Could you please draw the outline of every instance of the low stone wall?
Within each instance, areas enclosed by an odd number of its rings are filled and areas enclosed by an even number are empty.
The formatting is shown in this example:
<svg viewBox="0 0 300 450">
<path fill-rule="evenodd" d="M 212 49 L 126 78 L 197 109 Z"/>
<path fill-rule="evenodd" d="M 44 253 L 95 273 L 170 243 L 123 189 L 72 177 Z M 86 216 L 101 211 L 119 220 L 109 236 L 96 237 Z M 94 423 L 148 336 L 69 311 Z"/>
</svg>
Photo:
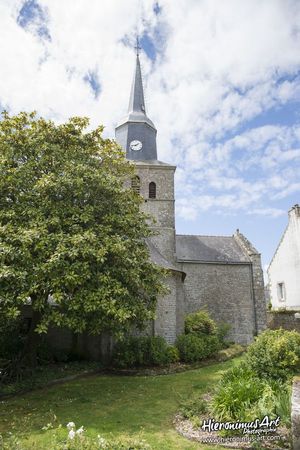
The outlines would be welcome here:
<svg viewBox="0 0 300 450">
<path fill-rule="evenodd" d="M 292 433 L 292 437 L 293 449 L 295 450 L 299 450 L 300 448 L 300 377 L 296 377 L 293 382 L 292 393 L 291 411 Z"/>
<path fill-rule="evenodd" d="M 296 319 L 295 316 L 295 311 L 284 311 L 282 312 L 268 312 L 267 315 L 267 327 L 271 329 L 277 329 L 282 328 L 288 330 L 295 330 L 299 332 L 300 332 L 300 319 Z"/>
</svg>

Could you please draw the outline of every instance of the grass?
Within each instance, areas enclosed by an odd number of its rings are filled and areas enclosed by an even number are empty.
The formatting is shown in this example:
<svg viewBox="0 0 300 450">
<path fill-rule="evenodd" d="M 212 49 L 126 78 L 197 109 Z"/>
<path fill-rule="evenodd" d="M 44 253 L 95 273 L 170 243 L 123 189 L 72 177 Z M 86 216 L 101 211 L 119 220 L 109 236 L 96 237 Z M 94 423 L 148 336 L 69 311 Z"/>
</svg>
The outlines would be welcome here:
<svg viewBox="0 0 300 450">
<path fill-rule="evenodd" d="M 52 422 L 54 429 L 60 424 L 64 426 L 70 421 L 74 421 L 77 427 L 82 425 L 87 429 L 87 433 L 92 436 L 99 434 L 105 437 L 128 435 L 144 438 L 155 450 L 173 450 L 211 449 L 211 447 L 190 442 L 177 434 L 172 425 L 173 416 L 178 410 L 179 404 L 193 392 L 204 392 L 213 387 L 223 372 L 234 364 L 236 360 L 217 364 L 186 372 L 160 376 L 118 376 L 98 375 L 76 380 L 29 393 L 18 397 L 0 401 L 0 435 L 10 432 L 20 434 L 24 449 L 46 449 L 55 450 L 49 447 L 53 430 L 42 431 L 42 427 Z"/>
<path fill-rule="evenodd" d="M 58 363 L 51 365 L 38 366 L 30 377 L 26 377 L 20 381 L 9 384 L 0 384 L 0 401 L 2 396 L 20 393 L 23 391 L 27 391 L 44 386 L 46 384 L 55 380 L 71 376 L 75 376 L 101 368 L 100 363 L 84 361 L 80 362 L 73 361 L 75 362 L 62 363 Z"/>
</svg>

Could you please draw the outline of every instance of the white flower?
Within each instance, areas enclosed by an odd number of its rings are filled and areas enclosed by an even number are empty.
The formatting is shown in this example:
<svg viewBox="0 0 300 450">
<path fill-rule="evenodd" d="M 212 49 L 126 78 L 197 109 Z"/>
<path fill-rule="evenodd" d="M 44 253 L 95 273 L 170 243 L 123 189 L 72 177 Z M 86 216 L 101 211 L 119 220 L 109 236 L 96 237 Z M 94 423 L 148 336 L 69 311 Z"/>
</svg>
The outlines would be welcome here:
<svg viewBox="0 0 300 450">
<path fill-rule="evenodd" d="M 69 422 L 67 425 L 67 429 L 70 430 L 74 428 L 75 428 L 75 423 L 73 422 Z"/>
<path fill-rule="evenodd" d="M 84 432 L 84 428 L 82 425 L 76 432 L 76 434 L 80 435 Z"/>
<path fill-rule="evenodd" d="M 100 435 L 96 436 L 98 437 L 98 442 L 99 444 L 102 448 L 106 448 L 107 441 L 102 437 Z"/>
<path fill-rule="evenodd" d="M 68 434 L 68 438 L 72 440 L 73 439 L 74 439 L 76 434 L 74 430 L 72 429 L 71 429 Z"/>
</svg>

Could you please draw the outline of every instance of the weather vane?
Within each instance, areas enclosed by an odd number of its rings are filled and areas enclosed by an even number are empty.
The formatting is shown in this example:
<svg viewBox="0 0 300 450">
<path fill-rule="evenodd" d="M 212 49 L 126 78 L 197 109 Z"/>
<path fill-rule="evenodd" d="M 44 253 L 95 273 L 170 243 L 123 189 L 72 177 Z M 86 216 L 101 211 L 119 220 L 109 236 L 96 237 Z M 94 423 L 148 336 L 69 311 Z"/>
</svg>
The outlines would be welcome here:
<svg viewBox="0 0 300 450">
<path fill-rule="evenodd" d="M 136 39 L 136 46 L 134 47 L 136 50 L 137 57 L 139 55 L 139 51 L 143 48 L 140 46 L 139 40 L 139 36 L 137 34 Z"/>
</svg>

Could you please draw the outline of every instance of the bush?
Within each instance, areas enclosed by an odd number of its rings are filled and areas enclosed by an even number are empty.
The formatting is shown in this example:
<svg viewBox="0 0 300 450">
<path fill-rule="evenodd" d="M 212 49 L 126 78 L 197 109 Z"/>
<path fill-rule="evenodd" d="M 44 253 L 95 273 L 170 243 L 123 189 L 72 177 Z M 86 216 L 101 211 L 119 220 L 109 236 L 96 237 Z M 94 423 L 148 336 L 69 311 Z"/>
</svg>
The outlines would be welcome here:
<svg viewBox="0 0 300 450">
<path fill-rule="evenodd" d="M 167 349 L 168 359 L 170 363 L 174 363 L 179 361 L 180 359 L 180 357 L 179 352 L 177 347 L 169 345 Z"/>
<path fill-rule="evenodd" d="M 253 372 L 254 372 L 260 377 L 267 379 L 278 379 L 285 380 L 295 372 L 296 372 L 299 367 L 300 357 L 300 334 L 294 331 L 288 331 L 281 329 L 277 330 L 268 330 L 266 331 L 256 338 L 255 342 L 250 345 L 247 352 L 247 363 Z"/>
<path fill-rule="evenodd" d="M 245 364 L 241 364 L 233 368 L 224 374 L 216 388 L 216 393 L 213 398 L 212 403 L 212 410 L 218 420 L 245 420 L 248 409 L 261 398 L 265 387 L 265 382 L 255 377 L 252 371 Z"/>
<path fill-rule="evenodd" d="M 114 348 L 112 358 L 113 363 L 116 367 L 123 368 L 145 366 L 157 366 L 169 364 L 178 361 L 179 357 L 178 350 L 172 346 L 169 346 L 163 338 L 159 336 L 153 337 L 135 337 L 131 336 L 122 341 L 117 342 Z"/>
<path fill-rule="evenodd" d="M 228 334 L 231 328 L 230 324 L 224 323 L 220 323 L 222 324 L 218 324 L 216 334 L 218 338 L 222 348 L 228 348 L 230 344 L 227 339 Z"/>
<path fill-rule="evenodd" d="M 218 336 L 214 335 L 209 335 L 203 337 L 206 347 L 206 349 L 207 357 L 211 356 L 218 352 L 222 347 L 222 346 L 218 338 Z"/>
<path fill-rule="evenodd" d="M 217 326 L 213 319 L 212 320 L 208 312 L 208 311 L 203 310 L 187 315 L 185 319 L 185 334 L 206 335 L 211 335 L 216 334 L 217 330 Z"/>
<path fill-rule="evenodd" d="M 239 420 L 250 421 L 264 417 L 266 414 L 272 418 L 279 416 L 285 425 L 290 426 L 291 405 L 290 404 L 291 388 L 288 382 L 284 383 L 276 381 L 269 381 L 259 378 L 250 368 L 245 361 L 224 373 L 221 379 L 215 389 L 215 394 L 212 401 L 212 412 L 218 420 L 229 421 Z"/>
<path fill-rule="evenodd" d="M 23 352 L 24 344 L 24 333 L 22 333 L 22 323 L 20 319 L 9 322 L 0 321 L 0 358 L 9 359 L 18 355 Z"/>
<path fill-rule="evenodd" d="M 213 353 L 221 348 L 227 347 L 228 344 L 225 339 L 230 329 L 230 325 L 225 323 L 218 325 L 215 322 L 210 316 L 208 311 L 202 310 L 195 313 L 192 313 L 186 316 L 185 323 L 185 335 L 194 335 L 200 337 L 204 337 L 209 338 L 207 341 L 208 345 L 215 347 L 209 354 Z"/>
<path fill-rule="evenodd" d="M 187 334 L 185 335 L 181 335 L 177 338 L 176 343 L 176 347 L 178 348 L 180 360 L 187 363 L 193 362 L 200 361 L 208 357 L 213 355 L 220 350 L 221 346 L 217 336 L 213 335 L 203 335 Z"/>
</svg>

